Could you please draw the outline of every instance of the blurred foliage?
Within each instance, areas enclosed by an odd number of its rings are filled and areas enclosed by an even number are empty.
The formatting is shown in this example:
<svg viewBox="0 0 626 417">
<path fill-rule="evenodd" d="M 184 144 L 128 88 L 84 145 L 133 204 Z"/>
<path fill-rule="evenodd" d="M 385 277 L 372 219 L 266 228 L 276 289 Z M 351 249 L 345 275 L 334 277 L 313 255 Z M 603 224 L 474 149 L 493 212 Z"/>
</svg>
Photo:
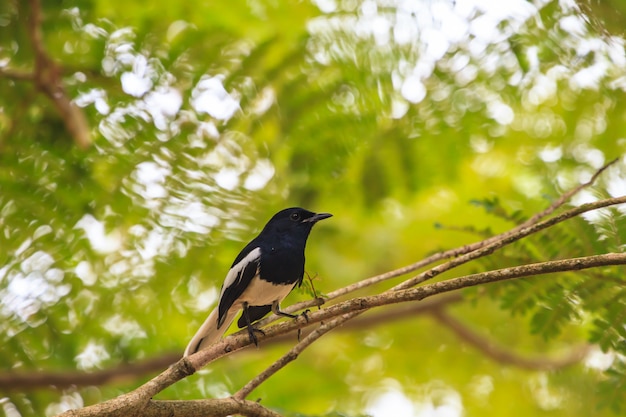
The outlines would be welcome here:
<svg viewBox="0 0 626 417">
<path fill-rule="evenodd" d="M 410 263 L 438 250 L 459 246 L 509 229 L 547 206 L 564 191 L 585 181 L 606 161 L 623 155 L 626 146 L 625 57 L 622 15 L 600 2 L 580 7 L 568 1 L 511 2 L 509 10 L 476 2 L 275 1 L 198 2 L 42 1 L 44 46 L 48 54 L 63 67 L 66 90 L 88 118 L 95 145 L 85 152 L 77 149 L 51 101 L 20 75 L 33 71 L 36 53 L 28 34 L 30 9 L 25 2 L 11 0 L 0 5 L 0 305 L 1 370 L 6 371 L 94 371 L 182 349 L 205 316 L 235 255 L 275 211 L 291 204 L 334 213 L 335 218 L 314 231 L 307 250 L 307 269 L 318 293 L 325 293 L 363 278 Z M 583 363 L 553 372 L 524 370 L 494 362 L 429 318 L 413 318 L 353 332 L 330 334 L 252 394 L 282 413 L 377 415 L 391 403 L 404 404 L 407 415 L 601 416 L 624 413 L 626 374 L 626 304 L 623 268 L 601 269 L 514 281 L 466 291 L 466 301 L 448 310 L 485 337 L 519 355 L 557 357 L 587 341 L 598 345 Z M 623 250 L 626 237 L 622 207 L 575 219 L 520 242 L 445 277 L 526 263 Z M 287 347 L 278 345 L 228 357 L 161 393 L 160 398 L 187 399 L 229 395 L 272 362 Z M 0 401 L 5 416 L 53 415 L 67 407 L 95 403 L 133 389 L 149 375 L 138 380 L 96 387 L 5 393 Z M 573 204 L 626 194 L 624 159 L 573 200 Z M 308 285 L 287 299 L 285 304 L 312 296 Z"/>
</svg>

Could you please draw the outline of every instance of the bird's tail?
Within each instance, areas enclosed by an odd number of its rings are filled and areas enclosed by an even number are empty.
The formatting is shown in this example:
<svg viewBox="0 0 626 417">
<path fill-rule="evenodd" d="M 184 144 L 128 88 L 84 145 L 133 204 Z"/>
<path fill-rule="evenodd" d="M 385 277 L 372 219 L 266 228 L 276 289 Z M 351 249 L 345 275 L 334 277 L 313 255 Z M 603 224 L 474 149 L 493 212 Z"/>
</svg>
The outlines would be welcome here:
<svg viewBox="0 0 626 417">
<path fill-rule="evenodd" d="M 232 308 L 228 311 L 223 324 L 218 328 L 217 324 L 218 314 L 218 308 L 216 307 L 210 314 L 191 340 L 185 350 L 184 355 L 186 357 L 217 342 L 229 327 L 240 309 Z"/>
</svg>

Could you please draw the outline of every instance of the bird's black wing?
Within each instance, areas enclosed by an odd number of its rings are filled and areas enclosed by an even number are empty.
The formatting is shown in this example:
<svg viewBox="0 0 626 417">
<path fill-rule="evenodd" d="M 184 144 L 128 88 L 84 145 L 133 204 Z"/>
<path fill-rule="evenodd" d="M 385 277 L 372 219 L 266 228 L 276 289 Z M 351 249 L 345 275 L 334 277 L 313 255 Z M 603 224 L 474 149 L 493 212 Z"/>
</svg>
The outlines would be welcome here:
<svg viewBox="0 0 626 417">
<path fill-rule="evenodd" d="M 261 257 L 261 248 L 251 243 L 245 247 L 235 260 L 227 275 L 222 288 L 218 309 L 218 317 L 217 328 L 221 327 L 228 311 L 242 294 L 248 286 L 252 280 L 259 272 Z"/>
<path fill-rule="evenodd" d="M 248 306 L 247 310 L 250 323 L 252 323 L 262 318 L 266 315 L 271 311 L 272 307 L 271 305 L 264 305 L 260 306 Z M 241 328 L 248 326 L 246 319 L 243 314 L 239 319 L 237 323 L 238 327 Z"/>
</svg>

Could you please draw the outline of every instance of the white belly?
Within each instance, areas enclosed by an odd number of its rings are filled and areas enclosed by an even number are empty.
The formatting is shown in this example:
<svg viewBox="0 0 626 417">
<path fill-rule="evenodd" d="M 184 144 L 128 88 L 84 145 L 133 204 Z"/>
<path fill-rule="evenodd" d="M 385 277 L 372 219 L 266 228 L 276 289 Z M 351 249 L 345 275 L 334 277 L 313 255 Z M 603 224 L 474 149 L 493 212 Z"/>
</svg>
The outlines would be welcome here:
<svg viewBox="0 0 626 417">
<path fill-rule="evenodd" d="M 280 303 L 291 291 L 296 284 L 278 285 L 274 284 L 256 277 L 255 276 L 243 293 L 237 300 L 239 307 L 245 302 L 252 306 L 272 305 L 276 301 Z"/>
</svg>

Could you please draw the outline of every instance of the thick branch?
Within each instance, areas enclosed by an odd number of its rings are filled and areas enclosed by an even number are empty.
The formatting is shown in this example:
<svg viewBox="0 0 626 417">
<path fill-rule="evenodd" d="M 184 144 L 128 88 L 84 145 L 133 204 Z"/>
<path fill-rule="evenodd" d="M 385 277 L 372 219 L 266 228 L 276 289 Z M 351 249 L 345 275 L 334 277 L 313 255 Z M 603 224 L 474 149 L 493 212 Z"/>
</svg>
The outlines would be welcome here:
<svg viewBox="0 0 626 417">
<path fill-rule="evenodd" d="M 257 402 L 242 400 L 236 400 L 232 398 L 227 398 L 223 399 L 215 399 L 184 401 L 150 401 L 147 411 L 154 417 L 205 417 L 209 416 L 216 417 L 224 417 L 234 415 L 240 415 L 254 417 L 281 417 L 281 415 L 263 406 Z"/>
<path fill-rule="evenodd" d="M 280 417 L 280 415 L 256 402 L 243 400 L 239 401 L 231 398 L 181 401 L 148 400 L 139 408 L 133 406 L 134 398 L 126 398 L 127 406 L 123 408 L 115 408 L 94 406 L 76 410 L 71 410 L 62 414 L 63 416 L 82 417 L 99 417 L 104 416 L 113 417 L 117 416 L 122 417 L 142 415 L 149 415 L 153 417 L 224 417 L 234 415 L 238 415 L 254 417 Z"/>
</svg>

